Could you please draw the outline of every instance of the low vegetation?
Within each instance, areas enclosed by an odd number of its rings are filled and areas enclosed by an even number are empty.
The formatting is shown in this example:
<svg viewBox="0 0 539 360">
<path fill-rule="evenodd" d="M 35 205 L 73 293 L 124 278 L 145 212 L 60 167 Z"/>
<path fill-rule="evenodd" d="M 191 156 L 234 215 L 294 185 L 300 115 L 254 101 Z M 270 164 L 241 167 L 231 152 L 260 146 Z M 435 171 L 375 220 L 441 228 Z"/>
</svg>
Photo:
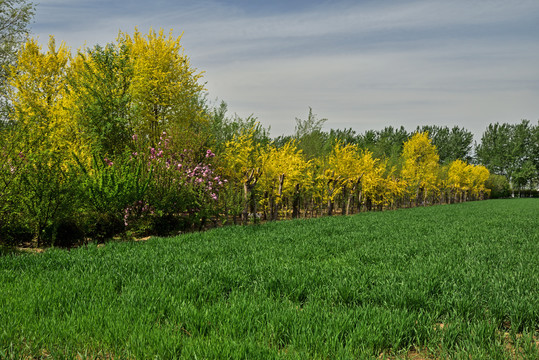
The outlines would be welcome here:
<svg viewBox="0 0 539 360">
<path fill-rule="evenodd" d="M 5 254 L 0 260 L 0 358 L 137 359 L 209 358 L 320 359 L 413 358 L 534 359 L 539 358 L 539 217 L 539 201 L 531 199 L 472 202 L 443 206 L 363 213 L 353 216 L 295 220 L 246 226 L 228 226 L 200 233 L 192 233 L 172 238 L 153 238 L 143 242 L 110 242 L 105 245 L 94 244 L 70 250 L 51 249 L 39 254 Z"/>
</svg>

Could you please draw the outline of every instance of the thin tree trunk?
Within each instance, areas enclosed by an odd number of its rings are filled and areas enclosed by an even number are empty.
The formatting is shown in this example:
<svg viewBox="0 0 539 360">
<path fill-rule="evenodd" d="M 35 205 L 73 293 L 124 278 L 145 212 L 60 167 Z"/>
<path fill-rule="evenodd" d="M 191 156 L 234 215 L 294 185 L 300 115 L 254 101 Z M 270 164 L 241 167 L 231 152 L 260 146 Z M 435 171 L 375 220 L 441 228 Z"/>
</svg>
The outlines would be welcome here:
<svg viewBox="0 0 539 360">
<path fill-rule="evenodd" d="M 299 209 L 300 205 L 300 190 L 299 184 L 296 184 L 295 187 L 293 199 L 293 205 L 292 218 L 298 218 L 300 213 Z"/>
</svg>

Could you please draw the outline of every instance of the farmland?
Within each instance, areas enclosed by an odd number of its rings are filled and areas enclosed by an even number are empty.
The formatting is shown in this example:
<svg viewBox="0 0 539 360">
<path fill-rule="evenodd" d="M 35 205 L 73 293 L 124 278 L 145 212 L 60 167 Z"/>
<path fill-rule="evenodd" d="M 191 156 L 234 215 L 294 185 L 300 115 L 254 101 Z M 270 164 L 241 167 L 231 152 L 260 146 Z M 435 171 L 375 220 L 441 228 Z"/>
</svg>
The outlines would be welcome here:
<svg viewBox="0 0 539 360">
<path fill-rule="evenodd" d="M 153 238 L 143 242 L 109 242 L 104 246 L 90 245 L 70 250 L 50 249 L 41 254 L 5 254 L 0 260 L 0 358 L 161 359 L 183 358 L 312 359 L 416 358 L 534 359 L 539 357 L 539 202 L 535 198 L 486 201 L 311 219 L 301 219 L 246 226 L 228 226 L 201 233 L 191 233 L 172 238 Z"/>
</svg>

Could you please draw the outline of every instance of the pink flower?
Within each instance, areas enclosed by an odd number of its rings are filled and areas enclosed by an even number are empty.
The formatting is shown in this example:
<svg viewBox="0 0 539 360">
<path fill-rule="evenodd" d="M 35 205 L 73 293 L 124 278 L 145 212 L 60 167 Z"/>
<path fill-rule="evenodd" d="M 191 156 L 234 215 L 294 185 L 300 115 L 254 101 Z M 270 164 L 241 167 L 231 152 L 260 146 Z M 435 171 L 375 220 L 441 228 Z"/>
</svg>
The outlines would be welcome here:
<svg viewBox="0 0 539 360">
<path fill-rule="evenodd" d="M 136 141 L 138 138 L 139 137 L 135 134 L 133 134 L 132 137 L 133 141 Z"/>
</svg>

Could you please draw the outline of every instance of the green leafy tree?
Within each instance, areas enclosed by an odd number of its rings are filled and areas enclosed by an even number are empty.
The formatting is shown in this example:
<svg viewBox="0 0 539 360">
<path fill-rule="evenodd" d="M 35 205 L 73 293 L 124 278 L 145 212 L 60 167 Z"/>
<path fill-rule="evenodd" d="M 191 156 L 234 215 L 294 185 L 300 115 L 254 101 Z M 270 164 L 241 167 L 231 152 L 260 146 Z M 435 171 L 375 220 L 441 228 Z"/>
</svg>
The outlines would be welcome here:
<svg viewBox="0 0 539 360">
<path fill-rule="evenodd" d="M 328 143 L 333 147 L 337 143 L 341 143 L 344 145 L 353 144 L 357 144 L 357 135 L 355 130 L 349 128 L 344 130 L 338 129 L 330 129 L 328 136 Z"/>
<path fill-rule="evenodd" d="M 506 176 L 509 180 L 513 194 L 515 190 L 520 189 L 526 186 L 530 186 L 537 177 L 537 165 L 539 161 L 537 158 L 537 144 L 534 133 L 535 130 L 528 120 L 523 120 L 517 124 L 490 124 L 482 137 L 481 142 L 476 148 L 476 154 L 478 162 L 482 163 L 493 173 Z"/>
<path fill-rule="evenodd" d="M 265 128 L 260 124 L 255 116 L 251 115 L 246 118 L 241 118 L 236 114 L 231 117 L 227 116 L 228 107 L 226 102 L 222 101 L 219 106 L 214 108 L 209 111 L 210 115 L 210 122 L 211 144 L 216 154 L 220 154 L 226 146 L 226 143 L 232 141 L 235 137 L 239 137 L 246 132 L 253 131 L 253 141 L 264 146 L 268 145 L 271 141 L 270 136 L 270 127 Z"/>
<path fill-rule="evenodd" d="M 298 141 L 298 147 L 305 155 L 308 159 L 312 159 L 318 156 L 322 156 L 332 151 L 331 147 L 327 148 L 328 140 L 328 134 L 322 130 L 322 128 L 327 119 L 323 118 L 318 120 L 316 114 L 313 114 L 312 110 L 309 106 L 309 111 L 307 119 L 303 120 L 296 117 L 295 137 Z"/>
<path fill-rule="evenodd" d="M 0 0 L 0 132 L 6 124 L 8 120 L 8 103 L 6 96 L 7 85 L 6 81 L 9 71 L 9 67 L 15 63 L 20 46 L 26 38 L 28 33 L 28 26 L 35 13 L 35 8 L 34 4 L 25 0 Z"/>
<path fill-rule="evenodd" d="M 28 32 L 28 26 L 35 13 L 35 5 L 27 0 L 0 0 L 0 80 L 3 84 L 7 76 L 7 70 L 5 67 L 11 65 L 15 62 L 17 53 L 21 43 L 26 39 Z"/>
<path fill-rule="evenodd" d="M 436 147 L 442 164 L 448 164 L 456 159 L 466 162 L 471 162 L 471 155 L 473 140 L 473 134 L 469 131 L 463 128 L 456 126 L 450 129 L 449 127 L 445 126 L 442 127 L 434 125 L 432 126 L 423 126 L 417 128 L 417 132 L 428 132 L 429 136 Z"/>
<path fill-rule="evenodd" d="M 83 53 L 79 53 L 73 62 L 69 79 L 70 93 L 73 103 L 72 109 L 80 130 L 86 142 L 91 144 L 92 149 L 103 156 L 111 156 L 125 150 L 133 134 L 130 122 L 131 94 L 129 90 L 133 73 L 127 47 L 110 44 L 104 47 L 96 46 Z"/>
<path fill-rule="evenodd" d="M 476 148 L 476 153 L 477 161 L 488 167 L 490 171 L 496 174 L 506 175 L 509 179 L 512 174 L 512 165 L 511 134 L 512 132 L 511 125 L 505 123 L 503 124 L 496 123 L 494 124 L 489 124 L 482 136 L 480 144 Z"/>
<path fill-rule="evenodd" d="M 532 130 L 531 139 L 531 155 L 536 171 L 535 176 L 534 174 L 534 179 L 536 187 L 539 189 L 539 120 L 537 124 L 537 125 L 534 126 Z"/>
<path fill-rule="evenodd" d="M 485 183 L 485 187 L 490 190 L 490 198 L 502 198 L 511 196 L 511 191 L 509 182 L 505 175 L 499 175 L 491 173 L 489 177 Z"/>
<path fill-rule="evenodd" d="M 367 149 L 372 152 L 374 157 L 380 159 L 387 159 L 390 166 L 395 166 L 399 165 L 399 157 L 402 152 L 404 143 L 409 139 L 410 135 L 405 129 L 404 127 L 396 128 L 389 126 L 381 130 L 368 130 L 362 135 L 358 136 L 358 143 L 361 148 Z"/>
<path fill-rule="evenodd" d="M 522 120 L 521 122 L 512 126 L 513 131 L 511 140 L 512 146 L 512 157 L 514 161 L 512 165 L 513 169 L 512 177 L 511 179 L 513 184 L 519 191 L 526 188 L 531 188 L 534 180 L 536 178 L 538 169 L 536 167 L 537 159 L 534 158 L 534 148 L 538 145 L 534 142 L 533 135 L 534 129 L 528 120 Z"/>
</svg>

